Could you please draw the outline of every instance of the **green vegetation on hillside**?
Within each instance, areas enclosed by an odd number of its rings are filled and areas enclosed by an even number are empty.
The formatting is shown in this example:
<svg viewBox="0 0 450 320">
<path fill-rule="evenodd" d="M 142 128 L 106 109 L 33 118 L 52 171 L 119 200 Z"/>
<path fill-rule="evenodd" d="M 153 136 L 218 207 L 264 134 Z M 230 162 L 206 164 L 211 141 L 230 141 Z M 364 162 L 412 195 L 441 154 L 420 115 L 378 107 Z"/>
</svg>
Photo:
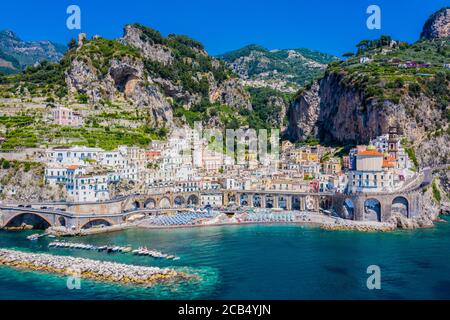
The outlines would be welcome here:
<svg viewBox="0 0 450 320">
<path fill-rule="evenodd" d="M 101 126 L 94 120 L 88 119 L 86 125 L 80 128 L 72 127 L 64 127 L 57 125 L 44 123 L 41 118 L 24 115 L 22 116 L 4 116 L 0 117 L 0 126 L 4 131 L 3 135 L 7 140 L 1 144 L 1 150 L 13 150 L 19 148 L 25 148 L 38 147 L 41 145 L 53 146 L 66 145 L 83 145 L 93 147 L 99 147 L 108 150 L 116 149 L 119 145 L 140 146 L 145 147 L 153 140 L 165 139 L 167 135 L 167 128 L 155 129 L 144 126 L 134 128 L 119 126 Z M 102 114 L 100 117 L 109 115 Z"/>
<path fill-rule="evenodd" d="M 68 58 L 75 56 L 79 59 L 86 59 L 99 71 L 101 75 L 107 75 L 111 61 L 114 59 L 121 59 L 128 56 L 129 57 L 138 58 L 139 54 L 137 50 L 129 46 L 123 44 L 116 40 L 110 40 L 102 38 L 87 41 L 85 40 L 80 50 L 73 50 L 69 52 Z"/>
<path fill-rule="evenodd" d="M 206 122 L 213 118 L 217 118 L 223 126 L 229 129 L 237 129 L 242 126 L 248 125 L 248 116 L 244 114 L 244 109 L 239 110 L 235 110 L 227 105 L 223 105 L 219 103 L 210 104 L 209 102 L 205 102 L 202 104 L 200 104 L 188 110 L 180 106 L 175 108 L 174 117 L 185 117 L 187 123 L 192 127 L 196 121 L 202 122 Z"/>
<path fill-rule="evenodd" d="M 192 127 L 196 121 L 206 122 L 212 118 L 217 118 L 223 126 L 229 129 L 238 129 L 239 127 L 246 126 L 255 130 L 275 128 L 279 129 L 283 122 L 287 121 L 285 115 L 281 115 L 281 110 L 280 106 L 274 104 L 269 100 L 279 98 L 287 106 L 291 98 L 290 94 L 286 94 L 270 88 L 253 88 L 247 87 L 246 90 L 250 93 L 251 97 L 252 110 L 248 110 L 244 108 L 237 110 L 225 105 L 217 103 L 211 104 L 206 98 L 200 103 L 194 106 L 189 110 L 179 106 L 175 108 L 174 116 L 179 117 L 185 117 L 187 123 Z"/>
<path fill-rule="evenodd" d="M 15 94 L 23 95 L 27 91 L 32 97 L 43 96 L 51 97 L 54 95 L 58 98 L 65 97 L 68 92 L 64 73 L 69 68 L 70 64 L 75 58 L 84 60 L 93 65 L 103 77 L 107 73 L 111 60 L 115 58 L 119 59 L 125 56 L 138 57 L 138 51 L 130 47 L 126 46 L 115 40 L 109 40 L 100 38 L 94 40 L 86 41 L 80 51 L 73 48 L 63 57 L 59 63 L 51 63 L 43 60 L 39 65 L 28 67 L 22 72 L 12 76 L 0 78 L 0 97 L 8 97 Z M 80 95 L 81 102 L 85 103 Z"/>
<path fill-rule="evenodd" d="M 173 60 L 170 64 L 166 65 L 156 61 L 145 60 L 145 66 L 147 71 L 154 76 L 160 77 L 171 81 L 183 87 L 183 89 L 193 94 L 199 94 L 203 97 L 207 97 L 209 90 L 208 73 L 212 74 L 215 80 L 219 83 L 227 79 L 231 76 L 231 72 L 226 68 L 223 62 L 215 61 L 205 53 L 203 45 L 197 41 L 182 35 L 171 35 L 164 37 L 157 31 L 141 25 L 134 25 L 143 31 L 142 40 L 160 44 L 170 49 Z"/>
<path fill-rule="evenodd" d="M 12 168 L 16 170 L 20 170 L 21 169 L 25 172 L 29 172 L 31 169 L 35 170 L 37 169 L 43 173 L 44 169 L 44 165 L 41 163 L 29 161 L 22 161 L 14 160 L 10 161 L 6 159 L 2 158 L 0 158 L 0 169 L 8 170 Z"/>
<path fill-rule="evenodd" d="M 364 91 L 366 103 L 372 100 L 380 102 L 387 100 L 397 103 L 401 103 L 401 97 L 405 94 L 415 97 L 423 94 L 435 100 L 443 110 L 450 104 L 450 97 L 449 85 L 450 77 L 450 70 L 444 68 L 444 64 L 450 62 L 450 45 L 446 40 L 420 41 L 412 45 L 402 42 L 392 42 L 391 38 L 383 35 L 380 39 L 371 41 L 363 40 L 357 45 L 358 49 L 357 54 L 345 61 L 331 63 L 326 74 L 335 74 L 342 77 L 341 84 L 355 87 Z M 359 62 L 364 57 L 372 60 L 364 63 Z"/>
<path fill-rule="evenodd" d="M 5 66 L 0 65 L 0 73 L 2 73 L 6 75 L 16 73 L 19 69 L 20 71 L 21 66 L 18 60 L 12 56 L 5 53 L 1 50 L 0 51 L 0 63 L 3 59 L 4 62 L 9 63 L 11 64 L 7 68 L 6 64 Z"/>
<path fill-rule="evenodd" d="M 419 162 L 416 155 L 414 147 L 412 146 L 410 142 L 408 142 L 406 138 L 404 138 L 401 140 L 401 144 L 408 156 L 411 161 L 413 162 L 414 168 L 412 168 L 414 171 L 418 169 L 419 167 Z"/>
<path fill-rule="evenodd" d="M 442 199 L 440 191 L 436 184 L 436 182 L 437 181 L 433 180 L 432 187 L 432 191 L 433 197 L 437 203 L 440 203 Z"/>
<path fill-rule="evenodd" d="M 274 127 L 278 128 L 287 122 L 286 115 L 280 115 L 280 107 L 273 104 L 272 99 L 280 98 L 284 105 L 288 105 L 292 97 L 288 94 L 269 88 L 251 88 L 247 88 L 251 96 L 252 110 L 247 112 L 249 127 L 257 129 Z"/>
<path fill-rule="evenodd" d="M 251 44 L 239 49 L 229 52 L 226 53 L 220 56 L 222 59 L 228 62 L 232 62 L 235 60 L 245 56 L 249 56 L 252 52 L 258 52 L 265 53 L 269 51 L 265 48 L 259 45 L 253 44 Z"/>
<path fill-rule="evenodd" d="M 51 96 L 54 94 L 56 97 L 61 98 L 67 95 L 67 86 L 65 82 L 64 72 L 69 64 L 69 59 L 64 59 L 59 63 L 50 63 L 46 61 L 41 62 L 39 65 L 26 68 L 23 72 L 11 76 L 0 78 L 0 97 L 8 97 L 15 94 L 24 95 L 26 90 L 32 96 Z"/>
<path fill-rule="evenodd" d="M 297 86 L 301 86 L 310 81 L 323 75 L 325 65 L 336 60 L 336 57 L 326 54 L 308 49 L 274 50 L 270 51 L 259 45 L 251 45 L 224 54 L 219 57 L 228 63 L 233 63 L 238 59 L 244 57 L 249 57 L 253 54 L 256 58 L 249 62 L 247 73 L 250 79 L 257 79 L 261 78 L 267 80 L 273 79 L 276 80 L 282 79 Z"/>
</svg>

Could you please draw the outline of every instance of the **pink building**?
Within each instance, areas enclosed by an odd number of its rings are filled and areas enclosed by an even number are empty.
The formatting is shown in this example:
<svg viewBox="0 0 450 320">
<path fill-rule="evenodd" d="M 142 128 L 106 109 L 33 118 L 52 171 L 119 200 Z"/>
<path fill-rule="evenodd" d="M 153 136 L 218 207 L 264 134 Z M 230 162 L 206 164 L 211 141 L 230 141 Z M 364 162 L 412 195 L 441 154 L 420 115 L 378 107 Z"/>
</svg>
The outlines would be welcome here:
<svg viewBox="0 0 450 320">
<path fill-rule="evenodd" d="M 80 113 L 76 112 L 71 109 L 63 107 L 57 107 L 52 111 L 52 115 L 54 123 L 59 125 L 66 126 L 81 126 L 83 123 L 83 119 Z"/>
</svg>

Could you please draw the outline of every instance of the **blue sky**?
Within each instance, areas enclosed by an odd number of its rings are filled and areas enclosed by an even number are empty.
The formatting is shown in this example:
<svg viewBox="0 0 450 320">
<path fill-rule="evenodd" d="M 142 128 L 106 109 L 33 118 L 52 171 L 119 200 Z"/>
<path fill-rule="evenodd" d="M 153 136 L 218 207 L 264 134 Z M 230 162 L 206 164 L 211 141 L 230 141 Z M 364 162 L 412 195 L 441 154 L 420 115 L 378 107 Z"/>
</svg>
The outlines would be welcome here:
<svg viewBox="0 0 450 320">
<path fill-rule="evenodd" d="M 253 43 L 259 44 L 271 49 L 296 48 L 304 47 L 338 55 L 353 50 L 356 43 L 363 39 L 374 39 L 385 33 L 404 41 L 413 42 L 417 40 L 424 22 L 431 14 L 442 7 L 450 5 L 450 0 L 284 0 L 240 0 L 217 1 L 213 0 L 113 0 L 109 1 L 95 0 L 52 0 L 28 1 L 18 0 L 3 2 L 0 9 L 0 29 L 13 29 L 23 40 L 50 40 L 65 44 L 79 32 L 66 29 L 66 10 L 69 5 L 76 4 L 81 8 L 81 30 L 89 35 L 99 34 L 108 38 L 121 37 L 124 24 L 136 22 L 155 28 L 165 35 L 170 33 L 185 34 L 202 42 L 210 54 L 219 54 Z M 366 8 L 372 4 L 380 5 L 382 16 L 382 27 L 380 31 L 366 29 Z"/>
</svg>

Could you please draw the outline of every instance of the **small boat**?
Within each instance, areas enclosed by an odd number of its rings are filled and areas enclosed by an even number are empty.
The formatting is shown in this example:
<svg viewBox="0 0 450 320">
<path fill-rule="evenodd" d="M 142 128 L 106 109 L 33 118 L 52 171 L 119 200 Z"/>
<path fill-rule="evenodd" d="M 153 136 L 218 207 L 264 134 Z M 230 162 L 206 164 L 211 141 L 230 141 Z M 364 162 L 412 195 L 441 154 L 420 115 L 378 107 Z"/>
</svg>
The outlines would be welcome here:
<svg viewBox="0 0 450 320">
<path fill-rule="evenodd" d="M 107 246 L 101 246 L 96 249 L 99 251 L 103 251 L 107 250 Z"/>
<path fill-rule="evenodd" d="M 124 247 L 122 250 L 123 253 L 128 253 L 132 251 L 132 247 Z"/>
<path fill-rule="evenodd" d="M 51 234 L 47 235 L 48 238 L 56 238 L 56 236 Z"/>
<path fill-rule="evenodd" d="M 39 239 L 40 235 L 38 234 L 32 234 L 34 235 L 27 236 L 27 239 L 31 241 L 34 241 Z"/>
</svg>

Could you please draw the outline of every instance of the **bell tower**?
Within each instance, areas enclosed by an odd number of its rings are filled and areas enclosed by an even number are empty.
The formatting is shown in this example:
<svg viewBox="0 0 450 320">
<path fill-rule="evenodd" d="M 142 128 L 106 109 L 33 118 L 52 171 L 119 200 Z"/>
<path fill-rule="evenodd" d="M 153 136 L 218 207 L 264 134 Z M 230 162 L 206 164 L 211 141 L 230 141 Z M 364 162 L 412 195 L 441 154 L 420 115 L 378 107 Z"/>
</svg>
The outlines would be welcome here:
<svg viewBox="0 0 450 320">
<path fill-rule="evenodd" d="M 398 147 L 399 135 L 399 131 L 397 126 L 395 127 L 389 127 L 388 140 L 388 152 L 389 156 L 392 160 L 397 161 Z"/>
</svg>

